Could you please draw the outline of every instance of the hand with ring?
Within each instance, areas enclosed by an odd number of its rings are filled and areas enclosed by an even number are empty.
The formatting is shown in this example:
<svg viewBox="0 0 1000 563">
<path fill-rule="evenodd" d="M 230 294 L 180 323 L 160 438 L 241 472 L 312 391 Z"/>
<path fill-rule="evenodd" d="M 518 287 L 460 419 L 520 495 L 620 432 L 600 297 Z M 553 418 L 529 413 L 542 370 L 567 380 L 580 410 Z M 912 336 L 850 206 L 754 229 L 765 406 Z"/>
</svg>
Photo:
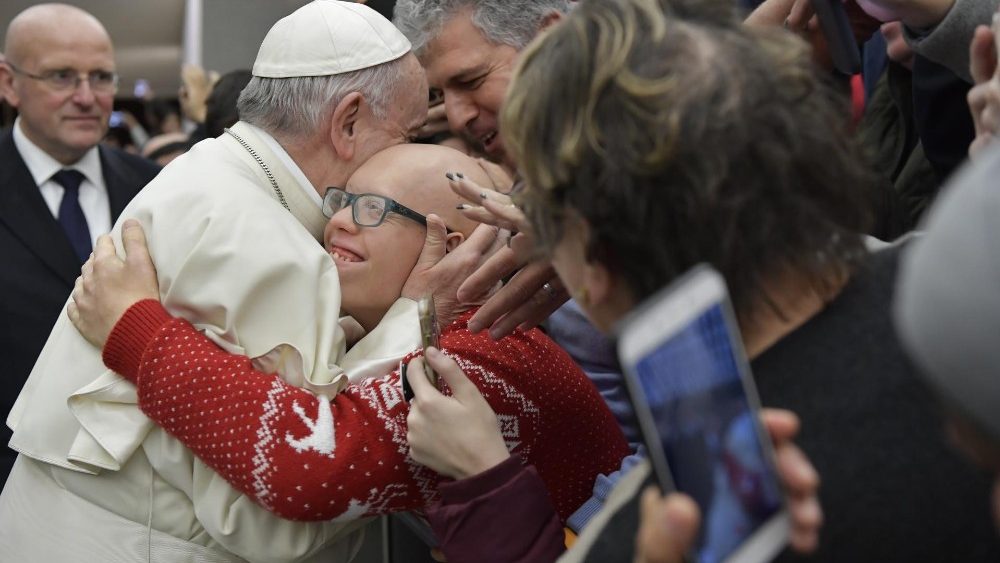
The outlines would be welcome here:
<svg viewBox="0 0 1000 563">
<path fill-rule="evenodd" d="M 506 285 L 489 298 L 469 321 L 469 329 L 475 332 L 489 328 L 491 337 L 497 340 L 519 328 L 528 329 L 538 325 L 569 299 L 569 295 L 555 273 L 549 260 L 538 256 L 532 228 L 523 212 L 515 206 L 509 196 L 482 187 L 462 176 L 451 175 L 451 189 L 470 203 L 462 206 L 462 212 L 471 219 L 499 227 L 511 233 L 507 248 L 501 248 L 459 287 L 458 297 L 464 301 L 473 301 L 476 296 L 486 295 L 501 280 L 514 273 Z"/>
</svg>

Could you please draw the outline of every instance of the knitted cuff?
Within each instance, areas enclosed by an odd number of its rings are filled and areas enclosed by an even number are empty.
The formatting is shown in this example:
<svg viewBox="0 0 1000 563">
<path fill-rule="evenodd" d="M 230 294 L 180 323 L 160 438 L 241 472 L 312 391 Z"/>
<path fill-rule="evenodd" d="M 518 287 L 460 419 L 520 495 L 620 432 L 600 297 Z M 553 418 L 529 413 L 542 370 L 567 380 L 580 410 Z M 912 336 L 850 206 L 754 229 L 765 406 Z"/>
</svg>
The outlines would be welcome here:
<svg viewBox="0 0 1000 563">
<path fill-rule="evenodd" d="M 114 326 L 103 349 L 102 359 L 107 367 L 136 384 L 143 353 L 163 326 L 173 319 L 158 300 L 146 299 L 132 305 Z"/>
</svg>

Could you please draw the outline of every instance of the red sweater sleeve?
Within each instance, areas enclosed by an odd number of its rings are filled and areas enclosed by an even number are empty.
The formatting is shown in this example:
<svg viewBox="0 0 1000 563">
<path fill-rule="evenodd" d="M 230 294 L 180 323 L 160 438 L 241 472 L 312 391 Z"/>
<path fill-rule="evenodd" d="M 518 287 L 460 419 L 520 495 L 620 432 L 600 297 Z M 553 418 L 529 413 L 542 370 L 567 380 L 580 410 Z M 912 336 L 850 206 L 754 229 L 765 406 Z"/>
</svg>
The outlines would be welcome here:
<svg viewBox="0 0 1000 563">
<path fill-rule="evenodd" d="M 398 372 L 353 384 L 331 399 L 319 397 L 254 368 L 249 358 L 227 354 L 184 320 L 171 318 L 157 301 L 144 301 L 133 306 L 113 329 L 105 348 L 105 363 L 137 384 L 140 409 L 239 490 L 279 516 L 299 520 L 354 519 L 363 516 L 422 508 L 436 499 L 442 477 L 412 460 L 405 438 L 408 407 L 402 396 Z M 610 413 L 593 419 L 593 401 L 578 398 L 601 399 L 583 375 L 559 348 L 536 330 L 494 344 L 487 336 L 471 335 L 464 326 L 468 315 L 441 334 L 442 351 L 454 358 L 480 389 L 498 416 L 509 448 L 537 466 L 563 519 L 588 497 L 596 474 L 613 470 L 627 448 Z M 610 421 L 611 428 L 587 428 L 575 439 L 566 439 L 556 421 L 573 416 L 584 424 Z"/>
</svg>

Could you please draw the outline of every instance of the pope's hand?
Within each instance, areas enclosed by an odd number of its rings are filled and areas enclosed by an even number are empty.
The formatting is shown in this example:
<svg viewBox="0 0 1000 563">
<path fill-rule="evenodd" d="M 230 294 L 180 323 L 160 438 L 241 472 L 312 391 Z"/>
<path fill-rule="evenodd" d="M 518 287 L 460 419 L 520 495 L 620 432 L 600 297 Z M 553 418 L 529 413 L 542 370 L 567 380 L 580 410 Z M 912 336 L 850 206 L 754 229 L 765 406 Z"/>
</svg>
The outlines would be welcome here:
<svg viewBox="0 0 1000 563">
<path fill-rule="evenodd" d="M 114 244 L 108 235 L 99 236 L 94 252 L 82 268 L 82 274 L 77 280 L 67 309 L 69 318 L 81 334 L 96 347 L 102 348 L 114 326 L 130 306 L 142 299 L 159 299 L 158 283 L 154 266 L 150 257 L 141 225 L 136 220 L 127 220 L 122 229 L 122 241 L 126 257 L 123 261 L 116 253 Z"/>
</svg>

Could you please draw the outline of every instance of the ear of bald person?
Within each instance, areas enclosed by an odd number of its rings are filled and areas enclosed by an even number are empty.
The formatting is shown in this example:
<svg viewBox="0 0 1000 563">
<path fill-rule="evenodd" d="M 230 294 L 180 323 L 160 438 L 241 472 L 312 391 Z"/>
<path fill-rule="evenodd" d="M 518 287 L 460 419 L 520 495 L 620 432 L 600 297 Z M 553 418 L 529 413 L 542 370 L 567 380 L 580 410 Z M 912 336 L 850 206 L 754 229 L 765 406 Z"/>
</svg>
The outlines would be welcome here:
<svg viewBox="0 0 1000 563">
<path fill-rule="evenodd" d="M 489 225 L 479 225 L 463 243 L 450 252 L 447 247 L 446 228 L 444 222 L 436 215 L 427 215 L 427 232 L 424 246 L 416 264 L 402 289 L 401 297 L 417 300 L 426 295 L 433 295 L 436 312 L 442 327 L 450 324 L 461 311 L 482 302 L 483 296 L 463 299 L 458 295 L 459 289 L 468 278 L 486 263 L 502 248 L 497 229 Z"/>
</svg>

